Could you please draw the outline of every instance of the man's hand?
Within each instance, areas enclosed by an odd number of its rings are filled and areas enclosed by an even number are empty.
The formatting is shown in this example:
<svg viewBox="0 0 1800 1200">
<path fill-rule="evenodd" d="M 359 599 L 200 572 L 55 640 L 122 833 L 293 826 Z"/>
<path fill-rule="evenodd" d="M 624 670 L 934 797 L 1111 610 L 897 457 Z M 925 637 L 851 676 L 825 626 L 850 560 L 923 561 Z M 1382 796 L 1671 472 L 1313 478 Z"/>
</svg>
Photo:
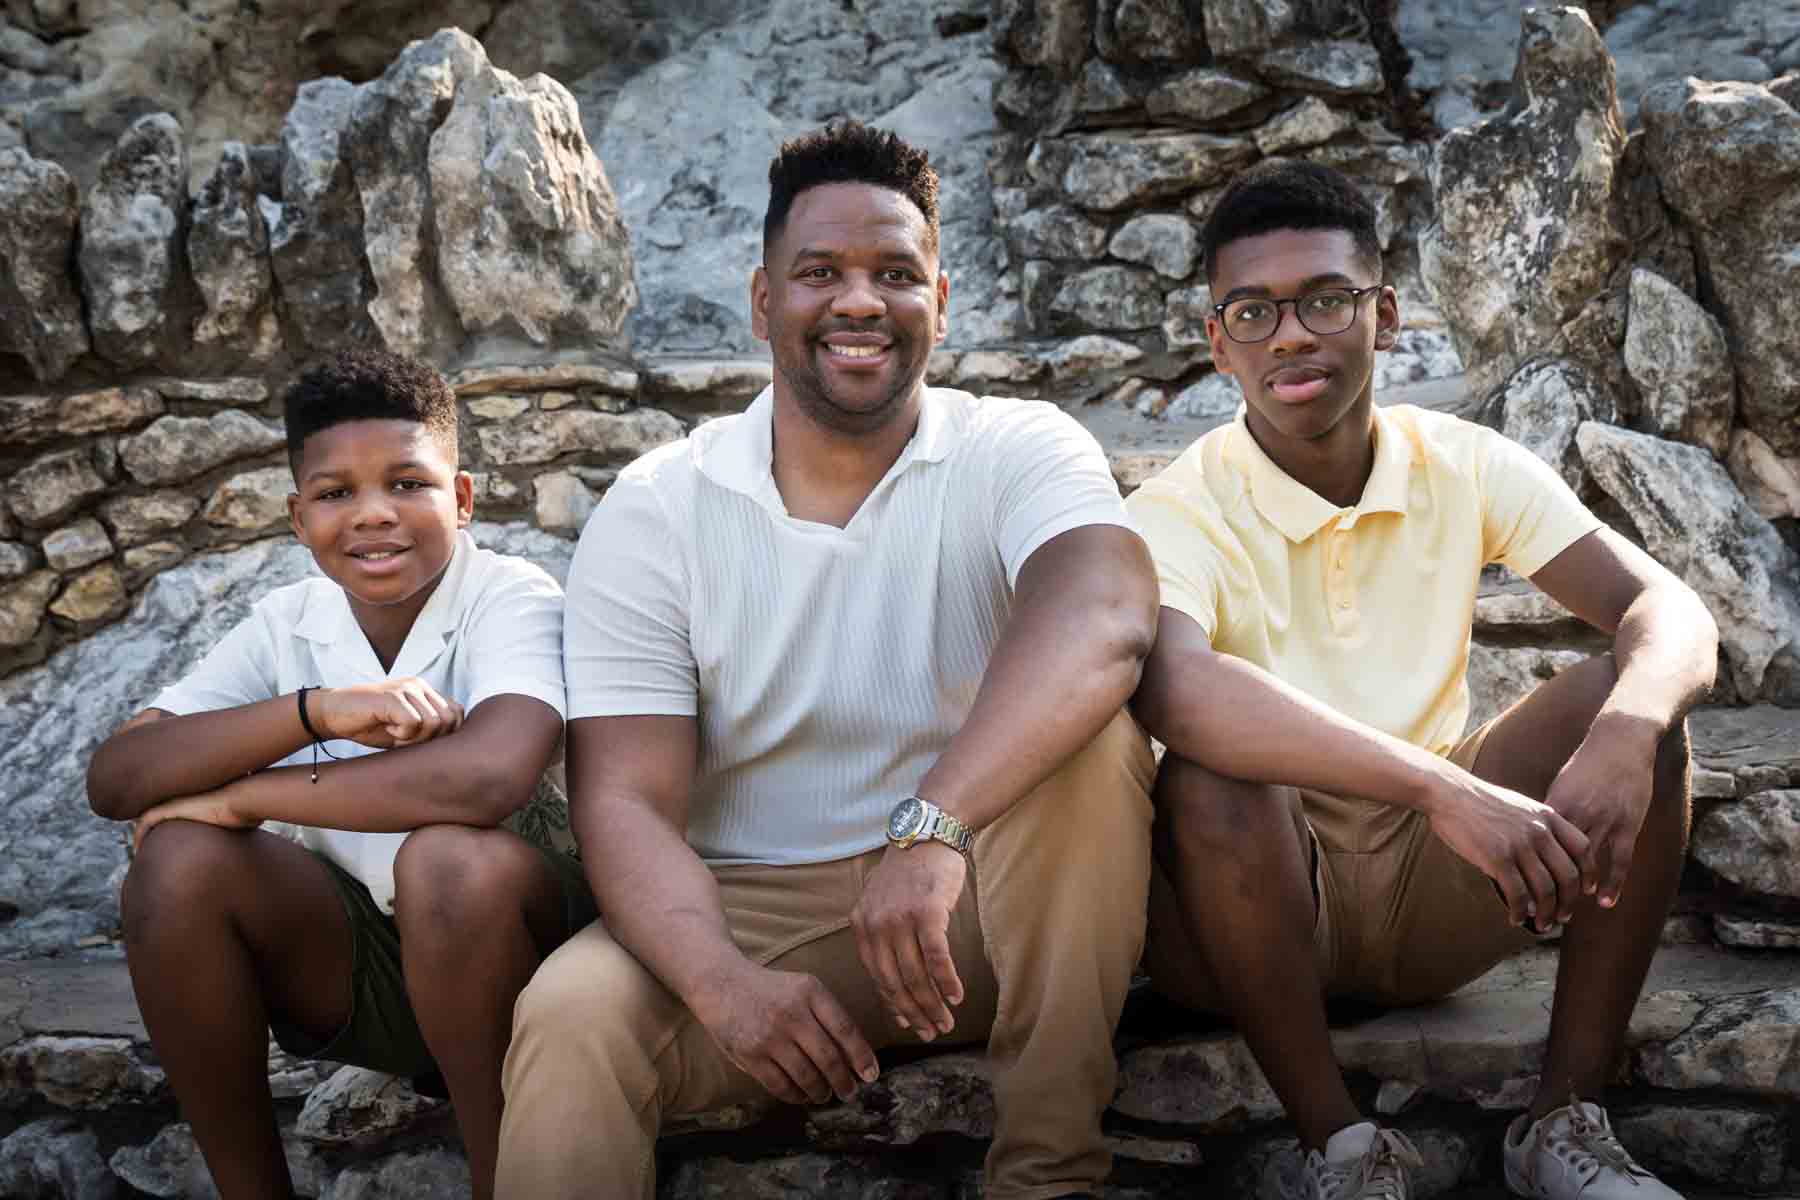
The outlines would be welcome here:
<svg viewBox="0 0 1800 1200">
<path fill-rule="evenodd" d="M 1624 717 L 1602 717 L 1593 725 L 1584 741 L 1559 772 L 1548 793 L 1547 804 L 1584 833 L 1589 843 L 1581 864 L 1585 892 L 1598 895 L 1599 906 L 1609 909 L 1616 904 L 1632 863 L 1636 840 L 1646 816 L 1654 789 L 1654 766 L 1661 734 L 1651 723 Z"/>
<path fill-rule="evenodd" d="M 1531 925 L 1545 933 L 1553 923 L 1568 922 L 1580 897 L 1583 879 L 1579 865 L 1589 851 L 1589 837 L 1552 807 L 1464 772 L 1452 793 L 1429 808 L 1432 829 L 1454 852 L 1483 872 L 1497 886 L 1514 925 Z"/>
<path fill-rule="evenodd" d="M 228 829 L 244 829 L 256 827 L 260 821 L 235 807 L 231 785 L 208 792 L 169 800 L 146 811 L 133 822 L 133 851 L 140 849 L 145 838 L 153 828 L 167 820 L 186 820 L 209 824 Z"/>
<path fill-rule="evenodd" d="M 339 688 L 322 688 L 308 693 L 305 699 L 309 719 L 322 738 L 351 740 L 373 748 L 388 749 L 422 743 L 456 730 L 465 719 L 462 706 L 443 697 L 425 681 L 411 676 Z"/>
<path fill-rule="evenodd" d="M 897 1024 L 928 1041 L 955 1028 L 951 1008 L 965 998 L 949 947 L 948 924 L 966 881 L 967 867 L 961 855 L 945 843 L 927 840 L 906 849 L 890 847 L 868 879 L 851 919 L 862 963 L 876 983 Z"/>
<path fill-rule="evenodd" d="M 729 1059 L 756 1080 L 776 1099 L 792 1104 L 825 1103 L 834 1096 L 848 1102 L 861 1082 L 873 1082 L 879 1074 L 874 1050 L 831 992 L 815 976 L 757 966 L 747 961 L 710 984 L 705 995 L 690 1002 L 691 1009 Z"/>
</svg>

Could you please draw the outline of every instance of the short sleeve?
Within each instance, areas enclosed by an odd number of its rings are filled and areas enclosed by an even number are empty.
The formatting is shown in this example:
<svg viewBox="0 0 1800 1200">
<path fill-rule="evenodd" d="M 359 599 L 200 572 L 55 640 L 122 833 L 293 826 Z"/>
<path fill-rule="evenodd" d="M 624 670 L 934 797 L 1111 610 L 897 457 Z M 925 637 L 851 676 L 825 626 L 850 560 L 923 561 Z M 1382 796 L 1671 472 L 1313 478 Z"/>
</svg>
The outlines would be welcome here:
<svg viewBox="0 0 1800 1200">
<path fill-rule="evenodd" d="M 1478 445 L 1477 471 L 1482 502 L 1484 562 L 1501 562 L 1521 576 L 1530 577 L 1577 540 L 1600 527 L 1601 521 L 1586 508 L 1558 473 L 1529 450 L 1498 433 L 1483 428 Z"/>
<path fill-rule="evenodd" d="M 562 646 L 563 594 L 550 575 L 529 562 L 503 557 L 491 568 L 492 575 L 463 634 L 464 677 L 472 682 L 461 703 L 471 712 L 483 701 L 499 694 L 518 694 L 541 700 L 563 716 L 566 706 Z"/>
<path fill-rule="evenodd" d="M 698 711 L 698 674 L 689 636 L 689 595 L 684 540 L 667 515 L 648 474 L 627 473 L 610 488 L 585 525 L 569 571 L 565 601 L 563 654 L 568 697 L 567 719 L 628 715 L 695 715 Z"/>
<path fill-rule="evenodd" d="M 233 708 L 266 700 L 280 694 L 278 683 L 278 655 L 271 621 L 266 606 L 274 602 L 272 597 L 258 603 L 186 676 L 157 695 L 150 706 L 180 716 Z"/>
<path fill-rule="evenodd" d="M 1216 642 L 1223 618 L 1224 582 L 1227 576 L 1226 560 L 1218 539 L 1232 536 L 1207 496 L 1196 497 L 1186 488 L 1164 476 L 1145 482 L 1126 502 L 1126 507 L 1146 541 L 1157 571 L 1161 604 L 1194 619 L 1211 642 Z"/>
<path fill-rule="evenodd" d="M 1113 525 L 1132 528 L 1104 453 L 1091 434 L 1065 413 L 1046 402 L 1023 402 L 999 419 L 984 444 L 980 468 L 991 479 L 995 537 L 1010 585 L 1015 583 L 1025 563 L 1038 548 L 1061 533 L 1087 525 Z"/>
</svg>

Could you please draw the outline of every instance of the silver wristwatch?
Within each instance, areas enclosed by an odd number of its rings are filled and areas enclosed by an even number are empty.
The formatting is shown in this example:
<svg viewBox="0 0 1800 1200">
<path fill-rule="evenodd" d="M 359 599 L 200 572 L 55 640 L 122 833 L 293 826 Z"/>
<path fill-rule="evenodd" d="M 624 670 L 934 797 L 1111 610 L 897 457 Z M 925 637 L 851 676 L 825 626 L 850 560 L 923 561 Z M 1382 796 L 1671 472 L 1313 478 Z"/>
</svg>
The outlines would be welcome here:
<svg viewBox="0 0 1800 1200">
<path fill-rule="evenodd" d="M 935 805 L 916 796 L 904 798 L 892 811 L 887 821 L 887 838 L 890 845 L 904 849 L 921 840 L 938 840 L 966 855 L 972 845 L 973 831 Z"/>
</svg>

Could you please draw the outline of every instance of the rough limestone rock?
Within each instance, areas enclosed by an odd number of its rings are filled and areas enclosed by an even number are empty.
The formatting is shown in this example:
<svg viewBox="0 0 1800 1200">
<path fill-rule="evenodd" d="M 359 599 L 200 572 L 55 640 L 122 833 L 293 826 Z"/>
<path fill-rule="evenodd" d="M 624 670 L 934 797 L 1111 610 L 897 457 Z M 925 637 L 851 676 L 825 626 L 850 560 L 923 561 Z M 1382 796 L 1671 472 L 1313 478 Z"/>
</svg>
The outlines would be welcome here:
<svg viewBox="0 0 1800 1200">
<path fill-rule="evenodd" d="M 197 347 L 229 346 L 262 358 L 272 353 L 279 335 L 273 308 L 274 282 L 269 256 L 269 232 L 257 199 L 257 180 L 246 146 L 236 141 L 224 144 L 217 163 L 202 184 L 194 202 L 187 242 L 188 264 L 206 307 L 196 321 L 193 334 Z"/>
<path fill-rule="evenodd" d="M 374 1164 L 354 1166 L 338 1174 L 320 1194 L 320 1200 L 467 1200 L 471 1193 L 471 1183 L 466 1158 L 452 1149 L 440 1147 L 391 1155 Z"/>
<path fill-rule="evenodd" d="M 1796 556 L 1766 519 L 1754 513 L 1720 465 L 1704 450 L 1589 421 L 1576 432 L 1582 458 L 1598 485 L 1624 507 L 1650 553 L 1694 588 L 1714 615 L 1733 684 L 1742 699 L 1758 697 L 1771 662 L 1791 659 L 1800 636 L 1800 598 L 1795 594 Z"/>
<path fill-rule="evenodd" d="M 1307 96 L 1301 102 L 1258 129 L 1254 136 L 1258 147 L 1264 155 L 1282 155 L 1322 144 L 1354 128 L 1354 118 L 1332 108 L 1317 96 Z"/>
<path fill-rule="evenodd" d="M 1247 139 L 1192 132 L 1155 131 L 1084 134 L 1038 141 L 1031 148 L 1029 166 L 1036 178 L 1056 188 L 1072 203 L 1091 210 L 1114 211 L 1226 180 L 1234 170 L 1250 161 L 1256 154 L 1254 143 Z"/>
<path fill-rule="evenodd" d="M 1184 0 L 1118 0 L 1100 5 L 1096 44 L 1103 56 L 1112 61 L 1154 63 L 1161 65 L 1178 65 L 1198 59 L 1204 50 L 1201 29 L 1193 23 Z"/>
<path fill-rule="evenodd" d="M 1221 1034 L 1144 1047 L 1123 1055 L 1120 1064 L 1120 1092 L 1113 1103 L 1114 1110 L 1135 1119 L 1197 1127 L 1208 1132 L 1224 1132 L 1248 1123 L 1276 1119 L 1284 1110 L 1240 1036 Z"/>
<path fill-rule="evenodd" d="M 1691 853 L 1695 859 L 1719 875 L 1754 893 L 1800 899 L 1800 800 L 1800 790 L 1778 790 L 1756 794 L 1734 803 L 1720 805 L 1706 814 L 1694 829 Z"/>
<path fill-rule="evenodd" d="M 1344 40 L 1315 42 L 1273 50 L 1258 58 L 1258 70 L 1266 79 L 1281 86 L 1336 95 L 1373 95 L 1383 92 L 1384 83 L 1379 52 L 1368 42 Z"/>
<path fill-rule="evenodd" d="M 445 1101 L 419 1095 L 404 1079 L 358 1067 L 344 1066 L 310 1094 L 294 1126 L 295 1136 L 311 1143 L 370 1147 L 397 1133 L 414 1128 L 443 1113 L 447 1106 Z"/>
<path fill-rule="evenodd" d="M 243 533 L 264 533 L 282 530 L 289 526 L 287 498 L 294 490 L 293 474 L 288 466 L 261 468 L 236 475 L 220 484 L 207 501 L 201 515 L 208 524 Z"/>
<path fill-rule="evenodd" d="M 1800 1095 L 1800 1076 L 1794 1065 L 1800 1052 L 1800 989 L 1786 989 L 1719 1001 L 1708 1008 L 1687 1030 L 1666 1043 L 1646 1045 L 1636 1055 L 1635 1072 L 1654 1088 L 1691 1089 L 1727 1086 L 1738 1092 L 1792 1100 Z"/>
<path fill-rule="evenodd" d="M 1772 520 L 1785 517 L 1800 517 L 1800 455 L 1784 458 L 1778 456 L 1764 439 L 1748 429 L 1739 426 L 1732 435 L 1727 461 L 1727 469 L 1753 508 L 1761 515 Z"/>
<path fill-rule="evenodd" d="M 1106 226 L 1090 219 L 1078 210 L 1063 205 L 1051 205 L 1030 209 L 1005 223 L 1004 229 L 1013 246 L 1026 258 L 1098 260 L 1107 252 L 1108 232 Z"/>
<path fill-rule="evenodd" d="M 825 1200 L 943 1200 L 945 1193 L 939 1180 L 897 1177 L 876 1160 L 846 1155 L 802 1154 L 747 1163 L 724 1157 L 685 1160 L 674 1169 L 665 1194 L 691 1200 L 791 1200 L 800 1196 Z"/>
<path fill-rule="evenodd" d="M 1566 359 L 1534 359 L 1523 365 L 1505 385 L 1499 399 L 1502 410 L 1501 432 L 1526 447 L 1556 469 L 1573 489 L 1580 490 L 1587 474 L 1575 441 L 1576 431 L 1584 421 L 1611 421 L 1616 415 L 1609 395 L 1581 365 Z"/>
<path fill-rule="evenodd" d="M 1151 213 L 1135 217 L 1125 223 L 1112 238 L 1109 247 L 1111 255 L 1124 261 L 1150 266 L 1163 276 L 1173 280 L 1184 279 L 1193 272 L 1198 257 L 1198 232 L 1191 221 L 1179 214 Z"/>
<path fill-rule="evenodd" d="M 1688 1176 L 1763 1191 L 1781 1184 L 1787 1163 L 1786 1133 L 1780 1118 L 1771 1113 L 1744 1109 L 1687 1108 L 1670 1105 L 1656 1105 L 1614 1121 L 1615 1132 L 1633 1156 L 1653 1170 L 1675 1177 Z"/>
<path fill-rule="evenodd" d="M 503 425 L 483 425 L 476 433 L 485 458 L 498 465 L 549 463 L 562 455 L 579 451 L 620 461 L 636 457 L 657 446 L 681 438 L 684 432 L 677 419 L 659 410 L 641 409 L 620 415 L 582 410 L 563 410 L 533 413 Z"/>
<path fill-rule="evenodd" d="M 44 539 L 41 549 L 50 567 L 59 571 L 72 571 L 110 557 L 113 551 L 112 543 L 99 522 L 90 516 L 53 532 Z"/>
<path fill-rule="evenodd" d="M 57 398 L 39 395 L 0 396 L 0 444 L 32 445 L 63 437 L 75 437 L 131 429 L 144 424 L 166 411 L 161 394 L 148 388 L 123 387 L 84 392 Z"/>
<path fill-rule="evenodd" d="M 1145 98 L 1146 109 L 1152 117 L 1172 123 L 1205 126 L 1237 113 L 1268 95 L 1268 88 L 1256 81 L 1225 71 L 1209 68 L 1199 68 L 1165 79 Z"/>
<path fill-rule="evenodd" d="M 0 580 L 12 580 L 21 578 L 30 572 L 39 563 L 38 552 L 31 546 L 15 542 L 0 542 Z"/>
<path fill-rule="evenodd" d="M 1009 50 L 1017 60 L 1026 65 L 1047 68 L 1065 76 L 1072 76 L 1087 54 L 1093 25 L 1093 5 L 1087 0 L 1001 0 L 994 5 L 993 34 L 995 46 Z"/>
<path fill-rule="evenodd" d="M 912 1145 L 928 1135 L 947 1134 L 984 1139 L 993 1136 L 994 1108 L 991 1081 L 985 1054 L 960 1052 L 936 1056 L 884 1072 L 876 1083 L 863 1087 L 852 1101 L 809 1111 L 807 1134 L 816 1145 L 850 1148 L 875 1144 Z"/>
<path fill-rule="evenodd" d="M 1736 369 L 1740 420 L 1783 456 L 1800 455 L 1800 313 L 1769 298 L 1794 295 L 1800 287 L 1800 113 L 1763 87 L 1734 83 L 1711 84 L 1692 79 L 1661 84 L 1646 93 L 1641 108 L 1651 157 L 1665 201 L 1692 230 L 1706 292 L 1726 329 Z"/>
<path fill-rule="evenodd" d="M 119 1182 L 100 1153 L 98 1135 L 65 1117 L 48 1117 L 21 1126 L 0 1141 L 0 1195 L 15 1200 L 111 1200 L 120 1195 Z"/>
<path fill-rule="evenodd" d="M 135 546 L 186 524 L 198 511 L 201 501 L 181 491 L 167 490 L 134 496 L 120 497 L 103 502 L 100 508 L 101 520 L 109 527 L 116 542 L 122 546 Z"/>
<path fill-rule="evenodd" d="M 505 72 L 490 70 L 466 82 L 430 144 L 429 167 L 440 279 L 466 330 L 504 333 L 544 345 L 559 335 L 605 342 L 617 335 L 637 298 L 628 238 L 604 169 L 588 145 L 574 98 L 560 84 L 542 75 L 521 82 Z"/>
<path fill-rule="evenodd" d="M 1588 655 L 1578 651 L 1533 647 L 1495 647 L 1474 641 L 1470 648 L 1468 671 L 1471 710 L 1467 730 L 1473 730 L 1499 714 L 1556 674 L 1586 659 Z"/>
<path fill-rule="evenodd" d="M 89 454 L 83 448 L 55 452 L 39 457 L 16 471 L 4 490 L 12 511 L 19 519 L 30 525 L 46 525 L 70 513 L 90 498 L 103 492 L 107 485 L 96 469 Z"/>
<path fill-rule="evenodd" d="M 119 615 L 124 611 L 128 599 L 123 578 L 114 563 L 104 562 L 70 578 L 49 608 L 50 613 L 84 632 Z"/>
<path fill-rule="evenodd" d="M 1721 327 L 1699 304 L 1678 287 L 1651 271 L 1633 270 L 1630 285 L 1630 316 L 1624 350 L 1626 368 L 1639 388 L 1653 429 L 1661 436 L 1701 446 L 1722 460 L 1728 454 L 1735 397 L 1732 360 Z"/>
<path fill-rule="evenodd" d="M 80 200 L 74 180 L 57 163 L 35 159 L 22 148 L 0 148 L 0 352 L 21 355 L 39 381 L 59 380 L 74 362 L 88 352 L 90 342 L 79 296 L 69 270 L 80 214 Z"/>
<path fill-rule="evenodd" d="M 268 452 L 285 444 L 285 433 L 241 411 L 229 410 L 205 418 L 164 416 L 141 433 L 124 441 L 120 453 L 125 468 L 137 482 L 152 485 L 186 482 L 228 462 Z"/>
<path fill-rule="evenodd" d="M 24 576 L 20 581 L 0 588 L 0 649 L 15 649 L 29 644 L 41 628 L 48 606 L 60 583 L 60 576 L 54 570 L 39 570 Z"/>
<path fill-rule="evenodd" d="M 578 535 L 599 500 L 575 473 L 568 472 L 551 472 L 539 476 L 533 481 L 535 522 L 539 527 L 548 531 L 570 535 Z"/>
<path fill-rule="evenodd" d="M 170 306 L 170 294 L 180 262 L 179 240 L 186 197 L 187 157 L 181 126 L 171 114 L 159 113 L 142 117 L 129 128 L 101 164 L 98 175 L 83 204 L 78 265 L 95 352 L 120 367 L 132 367 L 155 358 Z"/>
<path fill-rule="evenodd" d="M 32 1100 L 42 1100 L 63 1109 L 82 1111 L 105 1109 L 123 1100 L 147 1101 L 161 1098 L 168 1088 L 162 1069 L 147 1060 L 146 1054 L 127 1037 L 75 1035 L 39 1035 L 23 1038 L 0 1049 L 0 1103 L 15 1109 Z"/>
<path fill-rule="evenodd" d="M 122 1147 L 114 1152 L 109 1161 L 112 1171 L 118 1178 L 138 1191 L 159 1198 L 190 1198 L 194 1200 L 217 1200 L 219 1195 L 189 1125 L 179 1122 L 164 1128 L 147 1145 Z M 288 1147 L 290 1162 L 293 1158 L 292 1147 Z"/>
<path fill-rule="evenodd" d="M 269 230 L 270 253 L 286 340 L 290 347 L 322 353 L 349 344 L 371 344 L 377 335 L 365 309 L 374 289 L 362 250 L 365 229 L 361 205 L 341 143 L 355 106 L 358 89 L 342 78 L 330 77 L 302 84 L 284 122 L 280 142 L 280 200 L 258 199 Z"/>
<path fill-rule="evenodd" d="M 1076 272 L 1060 281 L 1045 310 L 1046 323 L 1052 330 L 1073 332 L 1083 329 L 1132 330 L 1154 328 L 1165 318 L 1162 287 L 1152 272 L 1118 265 L 1107 265 Z"/>
<path fill-rule="evenodd" d="M 368 264 L 376 294 L 369 304 L 369 314 L 387 347 L 400 353 L 440 355 L 456 346 L 462 332 L 453 306 L 438 286 L 434 222 L 434 202 L 429 165 L 432 138 L 449 113 L 459 87 L 489 66 L 481 45 L 462 31 L 447 30 L 405 49 L 380 78 L 360 88 L 340 146 L 353 175 L 362 206 Z"/>
<path fill-rule="evenodd" d="M 1430 166 L 1438 219 L 1420 236 L 1421 271 L 1453 335 L 1475 397 L 1488 397 L 1533 353 L 1552 344 L 1561 328 L 1603 287 L 1626 246 L 1610 215 L 1615 169 L 1626 144 L 1614 92 L 1612 61 L 1584 11 L 1572 8 L 1536 8 L 1524 13 L 1513 96 L 1503 115 L 1447 134 L 1438 145 Z"/>
</svg>

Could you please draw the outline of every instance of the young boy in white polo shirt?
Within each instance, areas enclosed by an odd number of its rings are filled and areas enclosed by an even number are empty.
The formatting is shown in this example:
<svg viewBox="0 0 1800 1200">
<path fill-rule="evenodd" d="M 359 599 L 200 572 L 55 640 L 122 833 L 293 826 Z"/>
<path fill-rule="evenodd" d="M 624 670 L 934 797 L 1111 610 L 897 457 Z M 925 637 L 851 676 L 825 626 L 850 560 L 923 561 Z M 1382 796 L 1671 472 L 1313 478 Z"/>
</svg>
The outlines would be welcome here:
<svg viewBox="0 0 1800 1200">
<path fill-rule="evenodd" d="M 137 822 L 137 851 L 121 896 L 127 955 L 144 1023 L 224 1198 L 292 1196 L 265 1071 L 269 1030 L 288 1051 L 408 1076 L 440 1072 L 452 1098 L 479 1197 L 490 1195 L 502 1100 L 499 1077 L 514 1001 L 544 955 L 595 914 L 578 862 L 505 828 L 533 801 L 562 734 L 561 589 L 536 565 L 478 548 L 471 539 L 472 477 L 458 468 L 456 400 L 441 375 L 423 364 L 388 353 L 345 352 L 304 372 L 284 396 L 294 493 L 288 499 L 293 530 L 325 575 L 274 590 L 192 671 L 101 745 L 89 768 L 89 801 L 100 816 Z M 568 822 L 540 803 L 529 814 L 538 831 Z"/>
</svg>

